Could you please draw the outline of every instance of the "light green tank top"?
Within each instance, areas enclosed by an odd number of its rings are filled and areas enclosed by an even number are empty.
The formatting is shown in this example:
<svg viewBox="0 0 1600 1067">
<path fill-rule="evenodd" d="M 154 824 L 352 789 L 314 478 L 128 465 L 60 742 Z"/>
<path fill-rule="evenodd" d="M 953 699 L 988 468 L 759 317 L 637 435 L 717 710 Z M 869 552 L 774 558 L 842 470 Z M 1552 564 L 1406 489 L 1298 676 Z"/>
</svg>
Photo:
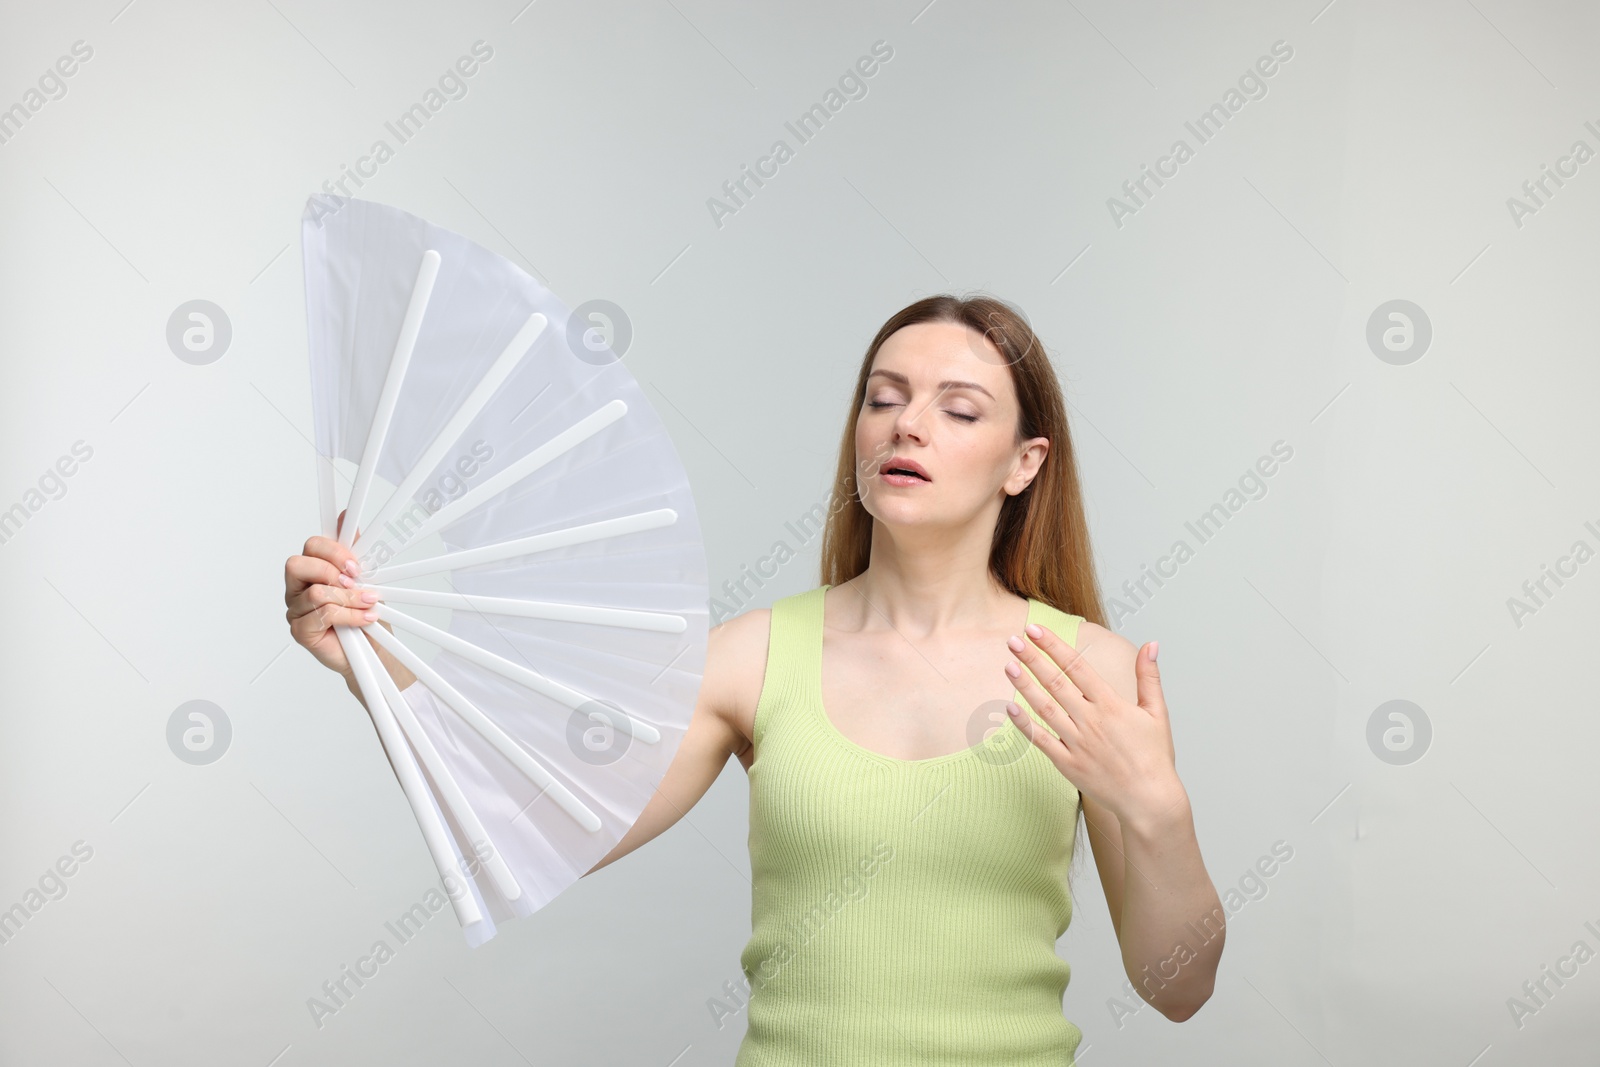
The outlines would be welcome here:
<svg viewBox="0 0 1600 1067">
<path fill-rule="evenodd" d="M 753 726 L 749 844 L 752 867 L 752 935 L 740 957 L 749 990 L 747 1033 L 737 1055 L 736 1067 L 1053 1065 L 1072 1067 L 1082 1032 L 1062 1015 L 1062 1000 L 1071 968 L 1054 950 L 1072 915 L 1067 883 L 1080 797 L 1076 789 L 998 709 L 993 725 L 981 723 L 972 748 L 927 760 L 901 760 L 877 754 L 847 739 L 824 714 L 820 693 L 824 586 L 777 601 L 772 608 L 766 673 Z M 1030 597 L 1029 617 L 1075 645 L 1080 619 Z M 1013 699 L 1039 721 L 1014 690 Z"/>
</svg>

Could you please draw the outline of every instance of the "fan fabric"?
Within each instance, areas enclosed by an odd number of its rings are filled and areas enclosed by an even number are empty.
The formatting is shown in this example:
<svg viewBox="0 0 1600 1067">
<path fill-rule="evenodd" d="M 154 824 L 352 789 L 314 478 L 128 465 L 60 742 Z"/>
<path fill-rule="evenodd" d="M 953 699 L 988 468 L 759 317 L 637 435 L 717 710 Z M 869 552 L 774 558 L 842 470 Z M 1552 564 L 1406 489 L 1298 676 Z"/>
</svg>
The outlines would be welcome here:
<svg viewBox="0 0 1600 1067">
<path fill-rule="evenodd" d="M 708 618 L 706 563 L 690 485 L 665 427 L 621 359 L 606 347 L 605 338 L 517 265 L 463 237 L 391 206 L 319 193 L 307 200 L 302 229 L 321 523 L 331 538 L 340 506 L 349 501 L 362 584 L 380 592 L 392 635 L 373 622 L 363 629 L 390 648 L 397 643 L 432 669 L 402 695 L 393 690 L 364 637 L 341 633 L 359 680 L 378 681 L 378 692 L 362 691 L 383 739 L 471 945 L 493 936 L 497 922 L 539 910 L 608 853 L 636 821 L 671 761 L 690 719 L 703 672 Z M 430 833 L 430 817 L 448 829 L 447 853 Z M 490 738 L 496 728 L 514 741 L 522 756 Z M 484 838 L 457 811 L 464 799 Z M 491 558 L 508 542 L 525 542 L 506 558 Z M 490 725 L 454 705 L 467 701 Z M 410 787 L 402 763 L 418 772 Z"/>
</svg>

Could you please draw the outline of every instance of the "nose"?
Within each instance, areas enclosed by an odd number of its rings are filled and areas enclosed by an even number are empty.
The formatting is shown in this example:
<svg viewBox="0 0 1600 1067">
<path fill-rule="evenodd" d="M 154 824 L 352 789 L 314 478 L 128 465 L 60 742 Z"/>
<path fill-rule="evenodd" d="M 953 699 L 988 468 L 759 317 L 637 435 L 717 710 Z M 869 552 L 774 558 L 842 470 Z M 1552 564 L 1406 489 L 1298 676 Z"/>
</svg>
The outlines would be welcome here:
<svg viewBox="0 0 1600 1067">
<path fill-rule="evenodd" d="M 924 442 L 923 422 L 921 418 L 930 405 L 912 402 L 903 405 L 893 424 L 893 440 L 897 442 L 906 438 Z"/>
</svg>

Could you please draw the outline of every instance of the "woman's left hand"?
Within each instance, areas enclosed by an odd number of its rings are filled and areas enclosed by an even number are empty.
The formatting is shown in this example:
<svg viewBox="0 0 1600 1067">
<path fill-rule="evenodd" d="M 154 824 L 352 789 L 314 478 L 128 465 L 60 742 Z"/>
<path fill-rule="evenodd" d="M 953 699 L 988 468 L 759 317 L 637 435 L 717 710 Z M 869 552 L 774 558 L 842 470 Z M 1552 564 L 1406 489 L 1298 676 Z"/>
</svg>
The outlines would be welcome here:
<svg viewBox="0 0 1600 1067">
<path fill-rule="evenodd" d="M 1187 796 L 1176 772 L 1172 735 L 1156 662 L 1156 642 L 1140 647 L 1135 660 L 1137 702 L 1130 702 L 1090 666 L 1080 651 L 1048 629 L 1031 623 L 1027 629 L 1029 640 L 1014 639 L 1007 644 L 1021 663 L 1008 663 L 1006 668 L 1020 694 L 1055 734 L 1040 729 L 1022 708 L 1007 702 L 1013 721 L 1080 792 L 1125 822 L 1157 820 Z"/>
</svg>

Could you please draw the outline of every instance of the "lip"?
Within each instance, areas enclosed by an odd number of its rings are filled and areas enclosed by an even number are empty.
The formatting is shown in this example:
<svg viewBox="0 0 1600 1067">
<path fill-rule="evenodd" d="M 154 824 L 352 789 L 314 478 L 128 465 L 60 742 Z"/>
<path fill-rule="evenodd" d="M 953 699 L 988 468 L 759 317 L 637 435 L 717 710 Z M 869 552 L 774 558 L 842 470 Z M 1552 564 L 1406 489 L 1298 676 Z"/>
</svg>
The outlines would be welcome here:
<svg viewBox="0 0 1600 1067">
<path fill-rule="evenodd" d="M 932 480 L 925 469 L 917 462 L 909 458 L 896 456 L 889 459 L 880 465 L 879 472 L 880 478 L 893 479 L 889 484 L 915 484 L 916 479 L 909 479 L 904 476 L 892 475 L 885 475 L 886 471 L 891 468 L 902 468 L 915 472 L 928 482 Z"/>
</svg>

